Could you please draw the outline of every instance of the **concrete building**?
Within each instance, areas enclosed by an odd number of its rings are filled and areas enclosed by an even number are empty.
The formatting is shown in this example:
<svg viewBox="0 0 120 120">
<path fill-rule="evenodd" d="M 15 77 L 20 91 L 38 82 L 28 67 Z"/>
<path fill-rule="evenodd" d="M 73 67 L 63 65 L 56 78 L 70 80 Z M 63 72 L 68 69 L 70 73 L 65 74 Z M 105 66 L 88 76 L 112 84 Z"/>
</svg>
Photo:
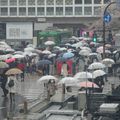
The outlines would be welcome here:
<svg viewBox="0 0 120 120">
<path fill-rule="evenodd" d="M 0 0 L 0 39 L 4 39 L 13 42 L 13 40 L 17 40 L 18 43 L 24 40 L 28 40 L 28 41 L 33 39 L 35 31 L 43 30 L 47 28 L 48 27 L 52 27 L 67 28 L 71 30 L 75 35 L 77 32 L 77 30 L 79 30 L 88 26 L 89 26 L 95 21 L 101 17 L 102 13 L 101 8 L 110 1 L 108 0 Z"/>
</svg>

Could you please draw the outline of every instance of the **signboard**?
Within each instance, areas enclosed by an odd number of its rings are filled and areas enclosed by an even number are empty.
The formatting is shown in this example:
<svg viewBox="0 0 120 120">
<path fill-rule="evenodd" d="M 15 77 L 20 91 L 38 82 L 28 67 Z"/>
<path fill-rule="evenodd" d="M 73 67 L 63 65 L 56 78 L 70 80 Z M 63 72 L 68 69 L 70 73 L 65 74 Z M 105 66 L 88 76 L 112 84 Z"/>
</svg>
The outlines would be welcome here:
<svg viewBox="0 0 120 120">
<path fill-rule="evenodd" d="M 0 23 L 0 39 L 6 39 L 6 23 Z"/>
<path fill-rule="evenodd" d="M 33 39 L 33 23 L 31 22 L 9 22 L 11 23 L 7 23 L 6 26 L 6 38 L 9 39 Z"/>
<path fill-rule="evenodd" d="M 103 20 L 107 23 L 111 21 L 111 15 L 107 12 L 106 12 L 103 19 L 105 19 Z"/>
</svg>

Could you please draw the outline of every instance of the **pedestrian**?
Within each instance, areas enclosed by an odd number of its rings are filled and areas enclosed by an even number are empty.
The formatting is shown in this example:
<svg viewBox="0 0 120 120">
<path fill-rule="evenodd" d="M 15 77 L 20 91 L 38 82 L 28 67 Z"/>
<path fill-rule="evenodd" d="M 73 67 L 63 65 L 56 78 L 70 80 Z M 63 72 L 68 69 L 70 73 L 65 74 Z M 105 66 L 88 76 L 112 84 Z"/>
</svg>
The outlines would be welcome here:
<svg viewBox="0 0 120 120">
<path fill-rule="evenodd" d="M 10 102 L 11 104 L 14 100 L 15 102 L 15 95 L 17 91 L 17 80 L 15 75 L 11 74 L 12 75 L 8 76 L 8 80 L 7 85 L 9 92 L 10 98 Z M 10 81 L 13 81 L 13 84 L 11 85 L 10 86 Z"/>
<path fill-rule="evenodd" d="M 8 89 L 6 87 L 7 79 L 8 79 L 6 75 L 5 74 L 4 72 L 3 75 L 2 73 L 0 80 L 1 78 L 1 87 L 3 91 L 4 95 L 1 96 L 3 97 L 7 97 L 8 91 Z"/>
<path fill-rule="evenodd" d="M 68 75 L 68 66 L 66 62 L 63 62 L 61 69 L 61 75 L 63 75 L 65 77 L 69 76 Z"/>
</svg>

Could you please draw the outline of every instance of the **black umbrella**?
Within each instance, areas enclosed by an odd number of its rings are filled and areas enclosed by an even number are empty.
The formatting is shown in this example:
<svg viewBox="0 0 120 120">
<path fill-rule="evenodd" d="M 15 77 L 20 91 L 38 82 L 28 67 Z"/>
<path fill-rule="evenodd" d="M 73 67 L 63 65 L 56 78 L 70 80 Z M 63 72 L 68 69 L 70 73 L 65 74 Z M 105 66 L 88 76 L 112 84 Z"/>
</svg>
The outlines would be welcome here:
<svg viewBox="0 0 120 120">
<path fill-rule="evenodd" d="M 49 60 L 40 60 L 37 64 L 38 66 L 43 65 L 48 65 L 53 63 Z"/>
</svg>

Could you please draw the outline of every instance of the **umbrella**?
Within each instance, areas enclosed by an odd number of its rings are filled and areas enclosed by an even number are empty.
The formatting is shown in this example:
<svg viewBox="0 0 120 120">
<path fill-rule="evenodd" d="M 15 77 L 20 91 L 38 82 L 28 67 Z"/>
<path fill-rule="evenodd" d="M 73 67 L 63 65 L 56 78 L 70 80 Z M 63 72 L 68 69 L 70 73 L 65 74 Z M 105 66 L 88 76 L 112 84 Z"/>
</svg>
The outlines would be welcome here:
<svg viewBox="0 0 120 120">
<path fill-rule="evenodd" d="M 91 49 L 88 47 L 79 47 L 83 50 L 87 50 L 91 52 Z"/>
<path fill-rule="evenodd" d="M 20 59 L 26 57 L 24 55 L 16 54 L 11 57 L 14 58 Z"/>
<path fill-rule="evenodd" d="M 53 53 L 49 55 L 48 54 L 48 58 L 51 58 L 56 56 L 57 55 Z"/>
<path fill-rule="evenodd" d="M 85 71 L 81 72 L 78 72 L 74 77 L 74 78 L 79 79 L 83 79 L 92 78 L 92 74 L 90 72 L 86 72 Z"/>
<path fill-rule="evenodd" d="M 5 62 L 0 62 L 0 68 L 8 68 L 10 66 Z"/>
<path fill-rule="evenodd" d="M 94 78 L 105 75 L 106 73 L 102 70 L 95 70 L 93 73 L 93 78 Z"/>
<path fill-rule="evenodd" d="M 56 43 L 53 41 L 47 41 L 43 44 L 48 45 L 54 45 Z"/>
<path fill-rule="evenodd" d="M 54 81 L 59 80 L 54 76 L 50 75 L 46 75 L 44 76 L 37 80 L 39 81 L 36 82 L 41 83 L 39 82 L 44 81 L 48 82 L 50 80 L 56 80 Z"/>
<path fill-rule="evenodd" d="M 84 50 L 80 50 L 79 54 L 85 56 L 90 56 L 88 55 L 92 52 L 87 50 L 82 49 Z"/>
<path fill-rule="evenodd" d="M 28 47 L 23 50 L 26 52 L 32 52 L 36 50 L 32 47 Z"/>
<path fill-rule="evenodd" d="M 65 86 L 75 86 L 78 82 L 79 81 L 75 78 L 71 77 L 66 77 L 62 78 L 58 84 L 65 84 Z"/>
<path fill-rule="evenodd" d="M 10 63 L 15 61 L 17 59 L 15 58 L 10 58 L 4 61 L 7 63 Z"/>
<path fill-rule="evenodd" d="M 82 88 L 82 87 L 87 88 L 94 88 L 92 87 L 96 88 L 99 88 L 99 86 L 94 83 L 89 81 L 84 81 L 86 82 L 80 82 L 79 86 Z"/>
<path fill-rule="evenodd" d="M 21 51 L 15 51 L 14 54 L 18 54 L 23 55 L 23 52 Z"/>
<path fill-rule="evenodd" d="M 95 62 L 91 64 L 90 64 L 88 68 L 90 70 L 98 69 L 102 69 L 106 67 L 105 65 L 99 62 Z"/>
<path fill-rule="evenodd" d="M 74 54 L 70 52 L 67 52 L 63 54 L 63 58 L 70 58 L 74 57 Z"/>
<path fill-rule="evenodd" d="M 59 62 L 64 62 L 68 60 L 68 59 L 63 57 L 59 57 L 55 60 Z"/>
<path fill-rule="evenodd" d="M 53 63 L 49 60 L 40 60 L 37 64 L 38 66 L 43 65 L 48 65 Z"/>
<path fill-rule="evenodd" d="M 43 52 L 42 50 L 42 54 L 50 54 L 52 53 L 48 50 L 44 50 Z"/>
<path fill-rule="evenodd" d="M 109 58 L 106 58 L 102 60 L 102 63 L 106 65 L 108 67 L 112 65 L 113 64 L 115 64 L 115 61 L 114 60 Z"/>
<path fill-rule="evenodd" d="M 22 72 L 20 69 L 16 68 L 12 68 L 10 69 L 4 74 L 8 75 L 12 75 L 21 74 Z"/>
</svg>

